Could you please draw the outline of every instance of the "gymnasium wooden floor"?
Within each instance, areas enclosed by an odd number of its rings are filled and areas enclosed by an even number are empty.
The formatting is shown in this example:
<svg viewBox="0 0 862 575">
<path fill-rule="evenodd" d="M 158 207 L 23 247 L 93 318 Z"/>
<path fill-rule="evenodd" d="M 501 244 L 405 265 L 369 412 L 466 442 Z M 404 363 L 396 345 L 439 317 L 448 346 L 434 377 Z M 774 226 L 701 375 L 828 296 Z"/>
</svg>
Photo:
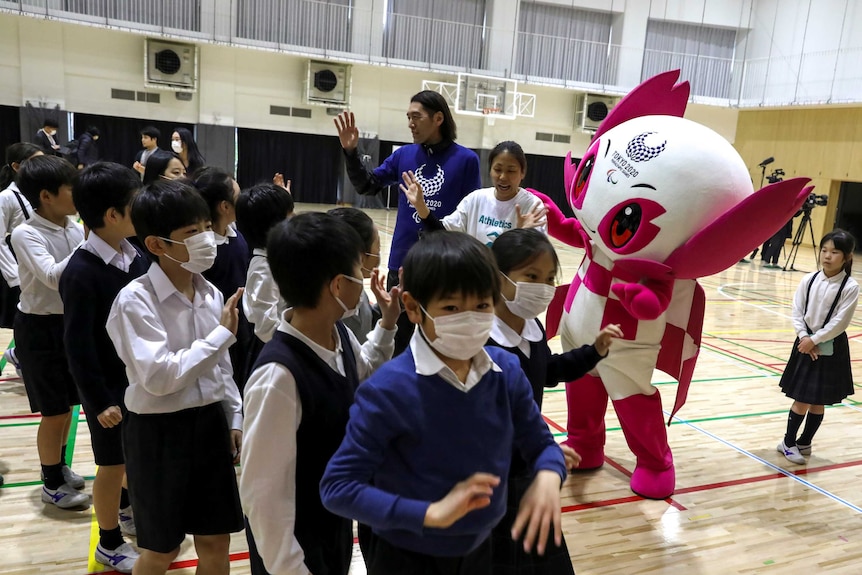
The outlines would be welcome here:
<svg viewBox="0 0 862 575">
<path fill-rule="evenodd" d="M 711 575 L 775 573 L 862 573 L 862 496 L 857 483 L 862 475 L 862 444 L 855 426 L 862 423 L 862 404 L 853 397 L 828 410 L 807 465 L 797 467 L 774 450 L 783 433 L 789 403 L 776 386 L 794 338 L 790 320 L 790 302 L 803 273 L 762 268 L 758 260 L 701 280 L 708 299 L 702 349 L 688 401 L 668 431 L 677 469 L 677 491 L 666 501 L 646 501 L 630 492 L 627 480 L 634 463 L 611 407 L 608 412 L 607 463 L 601 470 L 572 475 L 563 487 L 563 526 L 576 571 L 581 575 L 676 573 Z M 30 415 L 23 387 L 10 366 L 5 366 L 0 381 L 0 471 L 7 480 L 0 492 L 0 574 L 13 575 L 44 573 L 71 575 L 101 572 L 89 559 L 97 535 L 92 510 L 72 512 L 47 507 L 40 501 L 35 438 L 38 419 Z M 82 413 L 74 435 L 73 468 L 90 479 L 95 471 L 86 424 Z M 564 391 L 560 388 L 546 391 L 545 414 L 552 431 L 560 436 L 566 420 Z M 232 574 L 249 574 L 244 534 L 233 536 Z M 385 262 L 395 211 L 369 210 L 380 228 Z M 583 253 L 558 245 L 566 280 L 572 276 Z M 676 384 L 659 371 L 654 377 L 667 409 L 672 404 Z M 194 551 L 188 540 L 172 573 L 194 573 Z M 862 315 L 848 329 L 853 355 L 861 357 Z M 810 247 L 800 249 L 795 267 L 807 271 L 815 269 L 814 253 Z M 12 332 L 0 329 L 0 342 L 5 350 Z M 365 575 L 358 554 L 352 573 Z M 301 205 L 300 211 L 317 208 Z"/>
</svg>

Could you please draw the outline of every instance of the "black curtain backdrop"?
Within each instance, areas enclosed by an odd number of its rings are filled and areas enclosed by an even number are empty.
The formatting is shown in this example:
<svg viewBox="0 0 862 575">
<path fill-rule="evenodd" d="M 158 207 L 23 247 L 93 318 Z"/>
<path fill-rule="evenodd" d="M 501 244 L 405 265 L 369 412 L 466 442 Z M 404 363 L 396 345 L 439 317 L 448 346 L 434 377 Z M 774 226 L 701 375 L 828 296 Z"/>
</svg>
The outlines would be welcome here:
<svg viewBox="0 0 862 575">
<path fill-rule="evenodd" d="M 20 115 L 19 108 L 14 106 L 0 106 L 0 147 L 0 164 L 5 163 L 5 150 L 10 145 L 22 141 L 20 129 Z"/>
<path fill-rule="evenodd" d="M 194 133 L 194 125 L 183 123 L 130 118 L 124 118 L 91 114 L 74 113 L 74 137 L 78 137 L 90 126 L 96 126 L 100 132 L 100 138 L 97 143 L 100 159 L 104 161 L 110 161 L 131 167 L 137 154 L 141 149 L 140 132 L 144 127 L 152 125 L 160 130 L 159 148 L 170 150 L 171 134 L 176 127 L 185 127 Z"/>
<path fill-rule="evenodd" d="M 564 183 L 564 167 L 565 157 L 556 157 L 526 154 L 528 167 L 527 174 L 521 185 L 522 187 L 535 189 L 550 197 L 567 216 L 571 217 L 573 213 L 566 198 Z M 580 159 L 573 159 L 576 165 Z"/>
<path fill-rule="evenodd" d="M 291 190 L 297 202 L 336 204 L 340 175 L 343 168 L 343 152 L 337 136 L 328 136 L 239 128 L 238 133 L 238 157 L 237 180 L 241 187 L 246 188 L 262 182 L 270 182 L 276 172 L 281 172 L 286 180 L 291 180 Z"/>
</svg>

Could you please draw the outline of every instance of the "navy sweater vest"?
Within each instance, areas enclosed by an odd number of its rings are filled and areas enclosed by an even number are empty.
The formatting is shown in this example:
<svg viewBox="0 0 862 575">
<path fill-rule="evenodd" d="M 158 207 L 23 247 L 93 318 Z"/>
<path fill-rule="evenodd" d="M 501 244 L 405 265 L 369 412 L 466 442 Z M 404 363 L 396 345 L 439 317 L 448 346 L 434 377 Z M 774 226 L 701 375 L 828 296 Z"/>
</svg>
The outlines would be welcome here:
<svg viewBox="0 0 862 575">
<path fill-rule="evenodd" d="M 133 280 L 145 274 L 150 264 L 147 258 L 139 254 L 130 265 L 129 272 L 124 272 L 112 265 L 105 264 L 100 257 L 84 249 L 78 249 L 71 257 L 61 276 L 58 289 L 64 304 L 64 342 L 70 371 L 79 390 L 85 408 L 89 413 L 97 415 L 112 405 L 123 405 L 123 396 L 128 383 L 125 367 L 119 358 L 105 326 L 113 302 L 120 290 Z"/>
<path fill-rule="evenodd" d="M 265 344 L 255 364 L 255 369 L 269 363 L 278 363 L 286 367 L 294 377 L 302 409 L 302 417 L 297 433 L 296 498 L 295 537 L 304 551 L 306 567 L 314 574 L 344 575 L 348 573 L 352 551 L 352 522 L 329 512 L 323 506 L 320 499 L 319 484 L 327 464 L 343 439 L 355 391 L 359 383 L 355 356 L 347 329 L 338 321 L 336 325 L 341 341 L 346 377 L 335 371 L 304 343 L 289 334 L 276 330 L 271 341 Z"/>
</svg>

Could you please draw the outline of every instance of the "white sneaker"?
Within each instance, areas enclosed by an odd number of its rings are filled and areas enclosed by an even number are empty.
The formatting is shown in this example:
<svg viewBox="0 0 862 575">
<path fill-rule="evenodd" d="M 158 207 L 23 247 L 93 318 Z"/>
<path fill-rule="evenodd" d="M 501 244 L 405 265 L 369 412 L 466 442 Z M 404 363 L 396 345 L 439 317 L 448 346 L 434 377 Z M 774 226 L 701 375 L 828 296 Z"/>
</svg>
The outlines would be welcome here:
<svg viewBox="0 0 862 575">
<path fill-rule="evenodd" d="M 130 506 L 119 510 L 119 524 L 121 532 L 129 536 L 136 536 L 136 527 L 135 525 L 132 507 Z"/>
<path fill-rule="evenodd" d="M 131 547 L 128 543 L 124 543 L 114 550 L 107 550 L 98 542 L 94 555 L 95 561 L 116 571 L 122 573 L 132 573 L 133 567 L 136 561 L 139 557 L 139 553 Z"/>
<path fill-rule="evenodd" d="M 15 352 L 15 348 L 9 348 L 4 352 L 3 357 L 6 359 L 7 363 L 11 364 L 14 366 L 16 373 L 19 378 L 22 378 L 22 372 L 20 368 L 20 364 L 18 361 L 17 356 Z"/>
<path fill-rule="evenodd" d="M 88 507 L 90 500 L 87 494 L 79 492 L 70 486 L 66 484 L 61 485 L 58 489 L 54 490 L 48 488 L 43 483 L 41 498 L 44 503 L 50 503 L 62 509 L 67 509 L 83 507 Z"/>
<path fill-rule="evenodd" d="M 76 473 L 67 465 L 63 465 L 62 469 L 62 473 L 65 483 L 76 489 L 83 489 L 85 486 L 85 482 L 84 478 Z"/>
<path fill-rule="evenodd" d="M 812 447 L 811 444 L 805 445 L 797 443 L 797 447 L 798 447 L 800 453 L 804 456 L 810 456 L 812 451 Z"/>
<path fill-rule="evenodd" d="M 783 454 L 787 460 L 793 463 L 801 465 L 807 463 L 801 454 L 798 446 L 788 447 L 785 444 L 783 440 L 777 445 L 777 451 Z"/>
</svg>

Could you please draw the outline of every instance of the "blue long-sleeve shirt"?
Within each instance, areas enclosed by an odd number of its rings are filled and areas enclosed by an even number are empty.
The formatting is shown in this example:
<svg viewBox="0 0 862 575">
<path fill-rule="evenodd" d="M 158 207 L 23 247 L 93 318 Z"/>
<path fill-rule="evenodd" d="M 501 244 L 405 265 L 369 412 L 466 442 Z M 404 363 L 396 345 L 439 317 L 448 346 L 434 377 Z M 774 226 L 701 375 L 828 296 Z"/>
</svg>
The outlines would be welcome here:
<svg viewBox="0 0 862 575">
<path fill-rule="evenodd" d="M 515 356 L 498 348 L 485 348 L 499 370 L 491 369 L 466 393 L 436 375 L 419 375 L 411 348 L 383 366 L 358 389 L 344 440 L 330 462 L 320 484 L 323 505 L 334 513 L 369 524 L 376 533 L 398 547 L 435 556 L 459 556 L 470 552 L 483 542 L 505 513 L 508 478 L 513 446 L 517 448 L 534 471 L 553 470 L 565 479 L 566 471 L 562 453 L 547 428 L 532 397 L 532 389 Z M 473 511 L 446 529 L 424 528 L 424 518 L 430 504 L 443 498 L 455 485 L 480 471 L 500 476 L 501 483 L 494 491 L 489 507 Z"/>
</svg>

